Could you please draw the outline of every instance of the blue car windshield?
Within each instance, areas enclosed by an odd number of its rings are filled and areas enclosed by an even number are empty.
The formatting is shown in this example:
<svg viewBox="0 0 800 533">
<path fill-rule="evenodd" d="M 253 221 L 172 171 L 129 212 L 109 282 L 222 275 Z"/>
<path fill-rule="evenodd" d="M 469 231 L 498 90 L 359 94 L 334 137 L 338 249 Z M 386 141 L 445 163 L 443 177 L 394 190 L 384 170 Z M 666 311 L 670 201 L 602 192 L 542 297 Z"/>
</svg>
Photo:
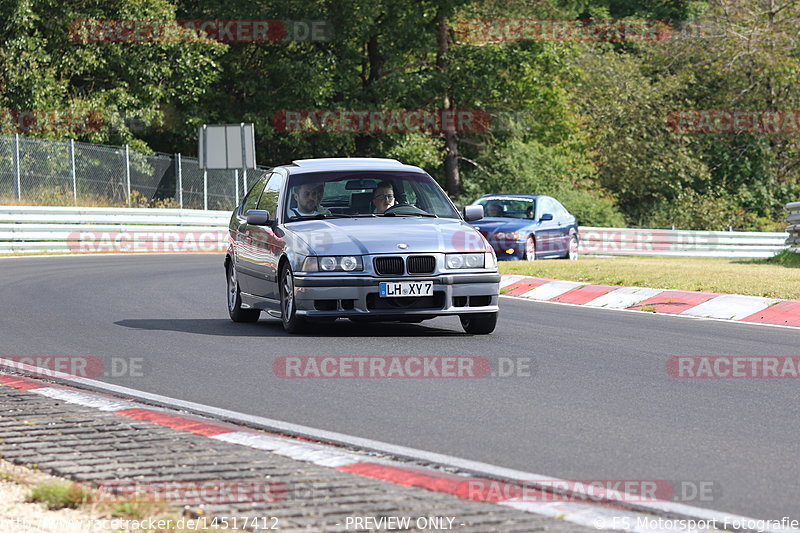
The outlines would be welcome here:
<svg viewBox="0 0 800 533">
<path fill-rule="evenodd" d="M 536 211 L 535 200 L 528 198 L 500 197 L 488 197 L 477 200 L 475 204 L 484 206 L 484 217 L 493 218 L 497 217 L 504 218 L 533 219 Z"/>
<path fill-rule="evenodd" d="M 386 171 L 338 171 L 334 172 L 319 172 L 290 175 L 284 210 L 287 221 L 301 220 L 310 217 L 324 218 L 359 217 L 403 217 L 407 216 L 453 218 L 460 218 L 459 213 L 442 189 L 429 175 L 422 173 Z"/>
</svg>

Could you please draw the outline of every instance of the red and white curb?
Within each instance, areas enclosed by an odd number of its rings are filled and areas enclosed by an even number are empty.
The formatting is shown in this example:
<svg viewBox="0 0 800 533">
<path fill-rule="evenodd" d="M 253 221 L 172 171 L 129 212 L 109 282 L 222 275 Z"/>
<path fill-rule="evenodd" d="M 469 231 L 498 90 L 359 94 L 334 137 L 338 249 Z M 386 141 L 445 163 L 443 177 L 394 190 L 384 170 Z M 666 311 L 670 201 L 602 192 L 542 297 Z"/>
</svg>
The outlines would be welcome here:
<svg viewBox="0 0 800 533">
<path fill-rule="evenodd" d="M 501 295 L 519 297 L 532 300 L 621 310 L 634 310 L 688 317 L 717 319 L 793 327 L 800 327 L 800 300 L 785 300 L 751 296 L 649 288 L 591 284 L 516 275 L 503 275 L 500 283 Z"/>
<path fill-rule="evenodd" d="M 658 500 L 650 500 L 620 491 L 611 492 L 586 484 L 564 492 L 564 499 L 578 499 L 582 501 L 553 501 L 553 485 L 574 487 L 576 483 L 449 456 L 243 414 L 134 390 L 0 358 L 0 366 L 97 389 L 110 391 L 117 395 L 81 390 L 32 378 L 0 373 L 0 385 L 39 394 L 66 402 L 93 408 L 230 443 L 262 450 L 289 458 L 393 483 L 452 495 L 459 498 L 495 504 L 526 512 L 552 517 L 600 530 L 612 530 L 642 533 L 669 532 L 707 533 L 713 529 L 691 525 L 700 522 L 720 524 L 759 524 L 765 521 Z M 799 529 L 758 527 L 759 532 L 800 533 Z M 386 455 L 431 464 L 440 470 L 385 457 Z M 213 420 L 179 412 L 174 409 L 188 410 L 198 414 L 223 419 Z M 727 530 L 753 531 L 757 528 L 733 526 Z M 246 427 L 232 422 L 263 427 L 268 431 Z M 444 472 L 441 468 L 456 469 L 459 473 Z M 365 451 L 343 449 L 341 444 Z M 155 407 L 134 400 L 159 404 Z"/>
</svg>

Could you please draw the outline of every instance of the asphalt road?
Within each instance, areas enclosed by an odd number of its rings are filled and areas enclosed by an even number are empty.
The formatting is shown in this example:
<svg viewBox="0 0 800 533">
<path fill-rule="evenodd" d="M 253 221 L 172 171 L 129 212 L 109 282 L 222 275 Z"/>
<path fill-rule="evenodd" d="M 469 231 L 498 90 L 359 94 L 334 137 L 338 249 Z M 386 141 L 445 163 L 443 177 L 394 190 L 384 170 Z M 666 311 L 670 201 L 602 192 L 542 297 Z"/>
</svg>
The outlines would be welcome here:
<svg viewBox="0 0 800 533">
<path fill-rule="evenodd" d="M 278 320 L 266 318 L 255 324 L 233 324 L 227 316 L 221 255 L 154 256 L 0 258 L 0 335 L 2 356 L 50 355 L 143 358 L 145 375 L 103 379 L 119 385 L 227 409 L 560 478 L 580 480 L 669 480 L 714 486 L 713 494 L 687 504 L 766 519 L 800 518 L 800 388 L 797 379 L 688 380 L 671 378 L 664 367 L 668 358 L 678 355 L 799 355 L 800 330 L 573 307 L 503 298 L 498 329 L 492 336 L 464 335 L 456 318 L 439 318 L 421 325 L 356 325 L 341 320 L 303 336 L 286 336 Z M 531 377 L 468 379 L 287 379 L 274 376 L 272 364 L 276 357 L 289 355 L 458 355 L 532 358 L 536 373 Z"/>
</svg>

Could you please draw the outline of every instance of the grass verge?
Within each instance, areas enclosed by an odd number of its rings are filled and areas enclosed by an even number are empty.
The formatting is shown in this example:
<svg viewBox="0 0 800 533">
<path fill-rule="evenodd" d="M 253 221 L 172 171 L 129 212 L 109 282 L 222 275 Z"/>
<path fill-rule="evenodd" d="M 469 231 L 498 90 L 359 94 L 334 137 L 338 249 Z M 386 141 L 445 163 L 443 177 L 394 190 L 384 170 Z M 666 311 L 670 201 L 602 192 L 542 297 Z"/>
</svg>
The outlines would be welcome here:
<svg viewBox="0 0 800 533">
<path fill-rule="evenodd" d="M 43 483 L 34 487 L 31 491 L 27 501 L 35 503 L 43 503 L 49 510 L 55 510 L 67 508 L 74 509 L 83 504 L 90 503 L 92 499 L 92 492 L 78 484 L 60 480 Z"/>
<path fill-rule="evenodd" d="M 800 254 L 785 252 L 772 258 L 748 260 L 738 259 L 670 257 L 609 257 L 597 258 L 583 255 L 578 261 L 552 260 L 529 262 L 518 261 L 500 262 L 500 273 L 505 274 L 514 274 L 588 283 L 737 294 L 786 299 L 800 299 Z"/>
</svg>

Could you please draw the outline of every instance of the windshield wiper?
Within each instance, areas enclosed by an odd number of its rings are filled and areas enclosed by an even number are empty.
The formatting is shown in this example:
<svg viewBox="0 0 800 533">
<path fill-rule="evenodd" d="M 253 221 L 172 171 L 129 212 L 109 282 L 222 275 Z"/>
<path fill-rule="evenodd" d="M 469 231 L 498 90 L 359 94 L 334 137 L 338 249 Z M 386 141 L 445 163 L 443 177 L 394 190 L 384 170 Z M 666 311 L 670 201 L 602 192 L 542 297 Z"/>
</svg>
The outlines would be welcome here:
<svg viewBox="0 0 800 533">
<path fill-rule="evenodd" d="M 287 219 L 287 221 L 310 220 L 318 219 L 339 218 L 349 218 L 354 215 L 338 214 L 333 214 L 317 213 L 319 214 L 309 215 L 293 216 Z"/>
<path fill-rule="evenodd" d="M 390 213 L 384 213 L 383 216 L 388 217 L 394 217 L 413 216 L 426 217 L 439 218 L 438 215 L 429 213 L 396 213 L 392 212 Z"/>
</svg>

